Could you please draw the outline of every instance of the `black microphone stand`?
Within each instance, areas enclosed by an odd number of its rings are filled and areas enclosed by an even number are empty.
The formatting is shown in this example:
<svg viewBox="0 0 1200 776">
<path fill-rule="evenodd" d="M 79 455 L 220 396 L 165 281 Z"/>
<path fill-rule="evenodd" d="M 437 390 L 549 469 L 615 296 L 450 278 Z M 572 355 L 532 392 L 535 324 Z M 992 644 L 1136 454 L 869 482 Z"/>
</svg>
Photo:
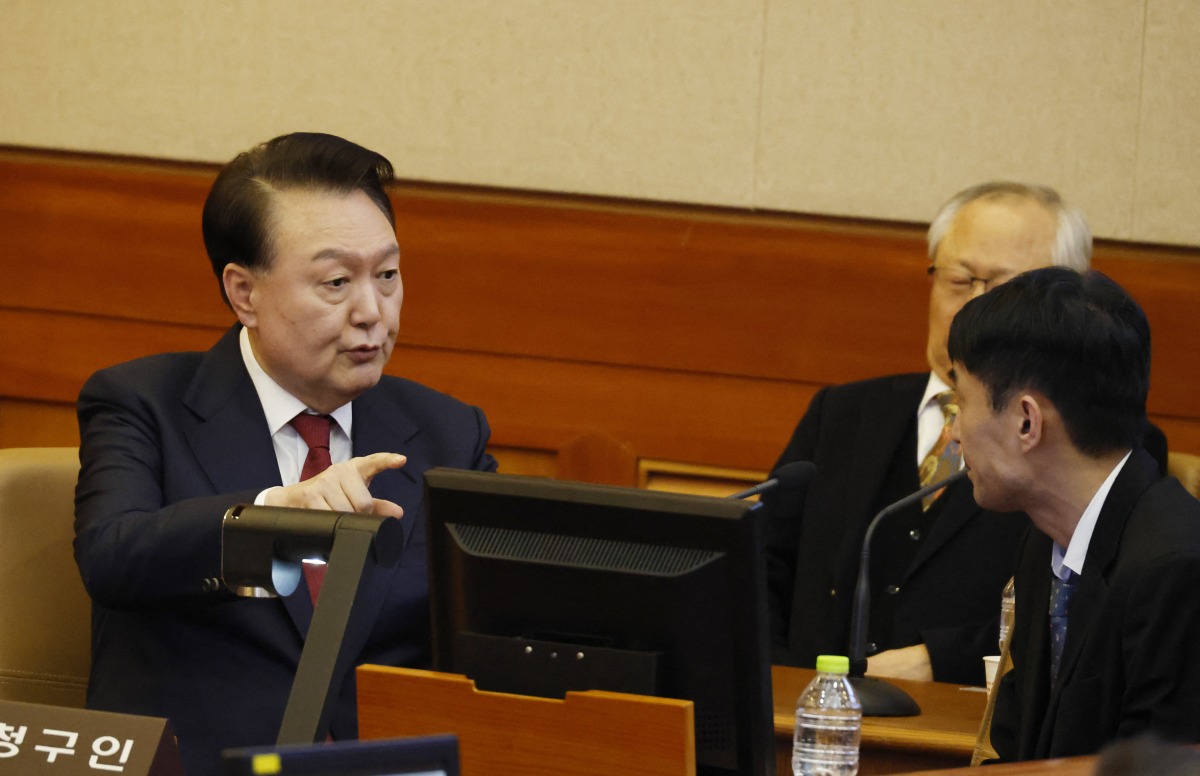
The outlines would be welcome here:
<svg viewBox="0 0 1200 776">
<path fill-rule="evenodd" d="M 780 467 L 771 474 L 771 478 L 752 487 L 724 497 L 727 500 L 738 500 L 765 493 L 779 487 L 785 491 L 792 491 L 806 489 L 816 472 L 815 464 L 805 461 L 793 461 Z"/>
<path fill-rule="evenodd" d="M 302 582 L 301 559 L 316 556 L 328 557 L 328 568 L 303 646 L 276 743 L 281 744 L 308 744 L 322 742 L 327 738 L 338 689 L 334 681 L 353 668 L 354 653 L 343 640 L 347 629 L 361 614 L 369 590 L 367 573 L 375 567 L 392 567 L 398 562 L 405 543 L 399 519 L 374 515 L 266 506 L 238 505 L 227 511 L 222 524 L 222 579 L 213 581 L 241 596 L 261 598 L 291 595 Z"/>
<path fill-rule="evenodd" d="M 920 707 L 906 692 L 884 680 L 865 676 L 867 661 L 865 647 L 870 598 L 869 572 L 871 539 L 876 528 L 885 518 L 915 503 L 924 497 L 967 477 L 967 470 L 963 469 L 940 481 L 927 486 L 884 508 L 870 521 L 863 540 L 860 564 L 852 611 L 849 652 L 850 668 L 849 680 L 861 703 L 863 716 L 912 716 L 920 714 Z"/>
</svg>

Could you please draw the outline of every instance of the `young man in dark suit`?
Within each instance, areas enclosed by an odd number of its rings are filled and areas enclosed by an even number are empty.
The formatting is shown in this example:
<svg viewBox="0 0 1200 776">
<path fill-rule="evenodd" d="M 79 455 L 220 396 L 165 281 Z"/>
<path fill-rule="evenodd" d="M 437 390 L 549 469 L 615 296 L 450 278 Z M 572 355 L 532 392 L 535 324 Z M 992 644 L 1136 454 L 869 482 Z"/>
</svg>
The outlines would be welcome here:
<svg viewBox="0 0 1200 776">
<path fill-rule="evenodd" d="M 90 708 L 169 717 L 175 729 L 189 776 L 216 775 L 222 748 L 274 743 L 310 621 L 318 582 L 283 599 L 244 599 L 214 589 L 206 581 L 221 576 L 221 525 L 226 510 L 241 502 L 399 517 L 407 544 L 396 567 L 368 571 L 369 600 L 359 628 L 346 634 L 357 663 L 423 666 L 430 656 L 421 473 L 436 465 L 492 470 L 496 464 L 485 451 L 490 433 L 482 411 L 412 382 L 382 374 L 397 337 L 403 291 L 392 207 L 384 187 L 393 177 L 385 157 L 332 135 L 294 134 L 274 139 L 236 157 L 217 177 L 203 210 L 203 234 L 214 272 L 238 321 L 207 353 L 177 353 L 148 357 L 100 371 L 87 382 L 79 398 L 81 469 L 76 498 L 76 558 L 93 603 L 93 662 L 87 697 Z M 332 737 L 357 736 L 353 672 L 335 678 Z"/>
<path fill-rule="evenodd" d="M 1121 288 L 1103 275 L 1050 268 L 1027 273 L 965 306 L 952 323 L 948 348 L 960 404 L 952 435 L 960 443 L 978 504 L 993 511 L 1023 511 L 1033 523 L 1022 542 L 1016 575 L 1016 615 L 1011 645 L 1013 668 L 1000 682 L 991 731 L 992 745 L 1004 760 L 1024 760 L 1094 753 L 1111 740 L 1149 733 L 1184 742 L 1200 742 L 1200 545 L 1200 504 L 1173 478 L 1159 479 L 1156 463 L 1141 447 L 1150 374 L 1150 329 L 1142 310 Z"/>
</svg>

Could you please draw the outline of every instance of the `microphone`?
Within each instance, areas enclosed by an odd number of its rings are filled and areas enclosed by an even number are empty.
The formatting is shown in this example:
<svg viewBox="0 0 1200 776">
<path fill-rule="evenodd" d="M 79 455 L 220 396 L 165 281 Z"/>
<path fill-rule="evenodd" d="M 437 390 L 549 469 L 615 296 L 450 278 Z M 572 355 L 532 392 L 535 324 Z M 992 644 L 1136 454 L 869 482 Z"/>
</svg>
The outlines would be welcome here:
<svg viewBox="0 0 1200 776">
<path fill-rule="evenodd" d="M 849 649 L 850 681 L 860 699 L 864 716 L 912 716 L 920 713 L 919 707 L 907 693 L 883 680 L 865 676 L 867 665 L 865 646 L 870 599 L 869 572 L 871 539 L 878 525 L 887 517 L 919 501 L 924 497 L 967 477 L 968 470 L 962 469 L 947 478 L 927 486 L 885 507 L 869 523 L 863 540 L 860 564 L 852 611 Z"/>
<path fill-rule="evenodd" d="M 805 488 L 814 476 L 816 471 L 815 465 L 806 461 L 793 461 L 782 466 L 772 473 L 771 477 L 763 482 L 750 488 L 724 497 L 729 500 L 743 499 L 778 488 L 788 491 Z"/>
</svg>

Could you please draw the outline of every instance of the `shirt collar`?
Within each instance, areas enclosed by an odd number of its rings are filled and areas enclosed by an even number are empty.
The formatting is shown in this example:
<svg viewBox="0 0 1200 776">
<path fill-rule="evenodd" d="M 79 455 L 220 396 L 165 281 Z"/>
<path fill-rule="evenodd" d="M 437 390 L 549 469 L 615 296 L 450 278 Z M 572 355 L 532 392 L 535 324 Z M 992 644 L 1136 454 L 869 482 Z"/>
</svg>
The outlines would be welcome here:
<svg viewBox="0 0 1200 776">
<path fill-rule="evenodd" d="M 1131 450 L 1119 462 L 1101 485 L 1092 498 L 1075 528 L 1068 546 L 1065 549 L 1055 541 L 1052 552 L 1051 567 L 1054 574 L 1061 580 L 1067 580 L 1071 572 L 1077 575 L 1082 575 L 1087 552 L 1099 514 L 1116 478 L 1131 455 Z"/>
<path fill-rule="evenodd" d="M 922 411 L 929 403 L 933 398 L 942 393 L 953 389 L 949 385 L 944 382 L 936 373 L 931 371 L 930 377 L 918 408 L 918 413 Z"/>
<path fill-rule="evenodd" d="M 248 331 L 244 326 L 239 333 L 239 344 L 243 361 L 253 383 L 267 419 L 269 430 L 272 436 L 288 425 L 295 416 L 302 412 L 314 412 L 301 401 L 288 392 L 269 376 L 257 361 L 249 341 Z M 348 403 L 333 411 L 330 415 L 349 439 L 352 422 L 352 404 Z"/>
</svg>

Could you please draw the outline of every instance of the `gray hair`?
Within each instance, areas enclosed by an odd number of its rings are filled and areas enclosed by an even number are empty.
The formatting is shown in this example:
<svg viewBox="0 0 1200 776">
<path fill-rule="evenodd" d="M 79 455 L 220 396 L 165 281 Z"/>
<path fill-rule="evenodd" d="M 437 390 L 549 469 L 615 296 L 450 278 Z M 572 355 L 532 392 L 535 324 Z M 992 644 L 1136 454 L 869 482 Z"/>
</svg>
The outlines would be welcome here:
<svg viewBox="0 0 1200 776">
<path fill-rule="evenodd" d="M 1079 210 L 1068 206 L 1057 192 L 1048 186 L 1004 181 L 993 181 L 971 187 L 958 193 L 941 207 L 930 224 L 927 237 L 929 259 L 933 263 L 939 246 L 955 217 L 963 206 L 978 199 L 1010 197 L 1020 197 L 1036 201 L 1057 217 L 1057 225 L 1055 244 L 1052 250 L 1052 264 L 1083 272 L 1089 270 L 1092 251 L 1092 234 L 1085 218 Z"/>
</svg>

